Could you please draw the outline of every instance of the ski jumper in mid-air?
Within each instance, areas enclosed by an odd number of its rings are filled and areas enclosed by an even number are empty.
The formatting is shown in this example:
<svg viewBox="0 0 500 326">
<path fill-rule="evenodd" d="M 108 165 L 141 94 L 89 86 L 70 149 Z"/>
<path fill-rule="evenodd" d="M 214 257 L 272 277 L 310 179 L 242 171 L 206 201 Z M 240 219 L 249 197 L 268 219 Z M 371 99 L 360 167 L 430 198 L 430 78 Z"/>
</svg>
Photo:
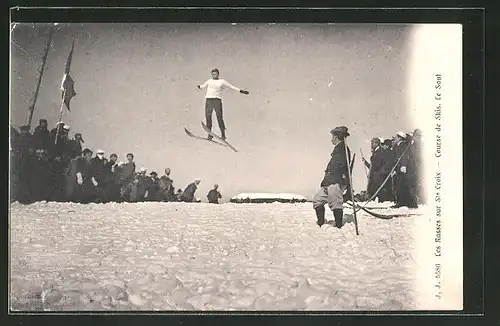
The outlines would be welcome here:
<svg viewBox="0 0 500 326">
<path fill-rule="evenodd" d="M 228 88 L 238 91 L 243 94 L 248 95 L 249 93 L 248 91 L 240 89 L 232 85 L 223 79 L 219 79 L 219 70 L 215 68 L 211 70 L 212 79 L 207 80 L 204 84 L 196 86 L 200 89 L 207 88 L 205 108 L 206 126 L 212 131 L 212 119 L 213 111 L 215 110 L 216 115 L 218 123 L 221 133 L 221 138 L 225 140 L 227 135 L 225 133 L 226 129 L 223 117 L 222 98 L 222 93 L 223 89 Z M 210 140 L 214 137 L 212 135 L 208 135 L 208 139 Z"/>
</svg>

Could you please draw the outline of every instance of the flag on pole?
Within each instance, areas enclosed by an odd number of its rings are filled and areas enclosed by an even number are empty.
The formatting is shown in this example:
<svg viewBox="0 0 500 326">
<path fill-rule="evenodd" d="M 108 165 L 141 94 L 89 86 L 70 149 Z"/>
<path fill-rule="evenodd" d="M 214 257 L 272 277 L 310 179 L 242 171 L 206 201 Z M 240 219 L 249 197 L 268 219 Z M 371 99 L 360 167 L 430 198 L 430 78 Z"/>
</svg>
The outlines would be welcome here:
<svg viewBox="0 0 500 326">
<path fill-rule="evenodd" d="M 74 41 L 73 39 L 72 47 L 68 57 L 67 60 L 65 67 L 65 72 L 63 76 L 61 87 L 62 94 L 62 98 L 64 102 L 69 112 L 70 110 L 70 102 L 73 97 L 77 95 L 74 89 L 74 82 L 70 75 L 70 69 L 72 58 L 74 47 Z"/>
</svg>

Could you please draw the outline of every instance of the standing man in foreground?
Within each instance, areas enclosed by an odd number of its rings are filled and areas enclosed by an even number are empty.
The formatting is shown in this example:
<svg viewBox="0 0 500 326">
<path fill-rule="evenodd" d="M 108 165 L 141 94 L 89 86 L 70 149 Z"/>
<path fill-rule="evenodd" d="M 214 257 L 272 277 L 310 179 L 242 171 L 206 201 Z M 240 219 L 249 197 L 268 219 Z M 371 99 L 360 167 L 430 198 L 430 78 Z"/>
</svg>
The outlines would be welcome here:
<svg viewBox="0 0 500 326">
<path fill-rule="evenodd" d="M 204 84 L 196 86 L 200 89 L 208 87 L 207 92 L 205 97 L 206 99 L 205 108 L 206 126 L 212 131 L 212 118 L 213 110 L 215 110 L 218 123 L 221 133 L 221 138 L 225 140 L 226 138 L 225 130 L 226 130 L 225 124 L 223 119 L 222 98 L 222 92 L 224 88 L 229 88 L 239 92 L 248 96 L 249 92 L 248 91 L 242 90 L 232 85 L 223 79 L 219 79 L 219 70 L 215 68 L 211 70 L 212 79 L 207 80 Z M 208 139 L 212 139 L 214 137 L 209 134 Z"/>
<path fill-rule="evenodd" d="M 343 193 L 347 188 L 350 183 L 347 161 L 348 156 L 350 162 L 350 149 L 347 148 L 348 153 L 346 153 L 346 147 L 343 140 L 350 135 L 346 126 L 338 126 L 330 131 L 332 137 L 331 141 L 334 147 L 330 160 L 325 171 L 325 175 L 321 183 L 321 188 L 313 199 L 313 207 L 316 213 L 318 226 L 322 226 L 325 222 L 325 209 L 324 205 L 327 204 L 333 213 L 336 227 L 341 229 L 343 220 Z"/>
</svg>

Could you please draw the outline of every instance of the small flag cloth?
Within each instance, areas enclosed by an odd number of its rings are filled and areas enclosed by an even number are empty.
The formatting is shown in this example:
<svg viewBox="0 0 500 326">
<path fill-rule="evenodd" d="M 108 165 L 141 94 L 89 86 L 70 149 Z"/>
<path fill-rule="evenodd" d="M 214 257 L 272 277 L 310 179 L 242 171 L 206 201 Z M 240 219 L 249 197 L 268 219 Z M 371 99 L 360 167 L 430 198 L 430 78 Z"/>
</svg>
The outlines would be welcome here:
<svg viewBox="0 0 500 326">
<path fill-rule="evenodd" d="M 61 88 L 62 94 L 62 98 L 64 102 L 69 112 L 70 110 L 70 102 L 73 97 L 77 95 L 74 89 L 74 82 L 70 75 L 69 76 L 72 58 L 74 47 L 74 41 L 73 39 L 72 46 L 72 47 L 67 59 L 65 67 L 65 72 L 62 81 Z"/>
</svg>

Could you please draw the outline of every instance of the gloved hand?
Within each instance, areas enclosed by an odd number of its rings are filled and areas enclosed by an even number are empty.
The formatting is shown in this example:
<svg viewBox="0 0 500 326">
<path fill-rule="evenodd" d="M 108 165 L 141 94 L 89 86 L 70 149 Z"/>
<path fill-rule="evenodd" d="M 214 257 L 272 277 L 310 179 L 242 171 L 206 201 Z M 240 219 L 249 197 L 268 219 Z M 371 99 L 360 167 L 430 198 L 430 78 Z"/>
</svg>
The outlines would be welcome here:
<svg viewBox="0 0 500 326">
<path fill-rule="evenodd" d="M 396 173 L 396 171 L 392 171 L 391 176 L 394 176 Z"/>
<path fill-rule="evenodd" d="M 92 182 L 95 187 L 99 186 L 98 185 L 98 184 L 94 177 L 92 177 Z"/>
<path fill-rule="evenodd" d="M 201 89 L 200 85 L 197 85 L 197 88 L 200 89 Z"/>
<path fill-rule="evenodd" d="M 245 90 L 240 90 L 240 93 L 247 95 L 249 94 L 249 92 Z"/>
<path fill-rule="evenodd" d="M 80 186 L 81 185 L 83 184 L 83 180 L 82 175 L 79 171 L 77 174 L 77 182 Z"/>
<path fill-rule="evenodd" d="M 406 173 L 406 166 L 402 166 L 400 170 L 402 173 Z"/>
</svg>

